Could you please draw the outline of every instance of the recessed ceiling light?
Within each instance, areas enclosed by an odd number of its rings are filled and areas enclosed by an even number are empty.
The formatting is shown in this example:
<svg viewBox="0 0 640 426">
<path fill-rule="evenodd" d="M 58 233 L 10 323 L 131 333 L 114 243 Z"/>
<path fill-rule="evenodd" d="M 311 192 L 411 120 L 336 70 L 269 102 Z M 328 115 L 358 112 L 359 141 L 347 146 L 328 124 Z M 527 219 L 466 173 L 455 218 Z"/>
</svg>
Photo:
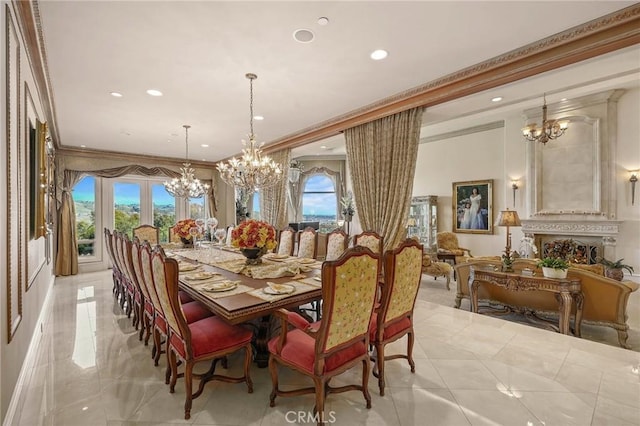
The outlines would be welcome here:
<svg viewBox="0 0 640 426">
<path fill-rule="evenodd" d="M 503 98 L 499 96 L 497 97 L 495 97 L 490 100 L 493 102 L 500 102 Z"/>
<path fill-rule="evenodd" d="M 201 144 L 201 147 L 206 148 L 210 147 L 209 146 L 208 144 Z"/>
<path fill-rule="evenodd" d="M 323 149 L 327 149 L 327 146 L 323 145 L 319 148 Z"/>
<path fill-rule="evenodd" d="M 86 145 L 80 145 L 81 148 L 86 148 Z"/>
<path fill-rule="evenodd" d="M 325 17 L 320 17 L 317 22 L 319 25 L 324 26 L 328 25 L 329 21 L 329 19 Z"/>
<path fill-rule="evenodd" d="M 294 30 L 293 36 L 295 40 L 301 43 L 308 43 L 312 42 L 314 38 L 314 34 L 311 30 L 305 29 L 299 29 L 295 31 Z"/>
<path fill-rule="evenodd" d="M 566 98 L 562 98 L 561 101 L 565 101 L 568 99 Z"/>
<path fill-rule="evenodd" d="M 374 51 L 373 51 L 370 56 L 372 60 L 380 60 L 385 58 L 388 56 L 388 52 L 385 50 L 379 49 Z"/>
<path fill-rule="evenodd" d="M 254 115 L 253 119 L 254 117 L 254 119 L 259 121 L 264 120 L 264 117 L 260 115 Z"/>
<path fill-rule="evenodd" d="M 146 91 L 146 93 L 152 96 L 162 96 L 163 94 L 162 92 L 156 89 L 150 89 Z"/>
<path fill-rule="evenodd" d="M 117 92 L 111 92 L 111 94 L 110 92 L 111 96 L 116 97 L 123 97 L 123 95 L 121 93 Z"/>
</svg>

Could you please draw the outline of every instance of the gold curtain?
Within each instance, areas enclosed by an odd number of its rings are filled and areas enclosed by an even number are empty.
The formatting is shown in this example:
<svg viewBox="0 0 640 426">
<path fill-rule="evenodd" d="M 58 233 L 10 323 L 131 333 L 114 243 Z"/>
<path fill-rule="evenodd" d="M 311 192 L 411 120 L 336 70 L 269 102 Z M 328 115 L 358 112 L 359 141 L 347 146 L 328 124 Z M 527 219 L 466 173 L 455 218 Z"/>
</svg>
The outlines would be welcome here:
<svg viewBox="0 0 640 426">
<path fill-rule="evenodd" d="M 260 201 L 261 219 L 271 224 L 278 230 L 284 229 L 288 225 L 287 208 L 287 196 L 288 174 L 291 152 L 290 148 L 276 152 L 268 154 L 276 163 L 281 164 L 284 176 L 282 180 L 275 185 L 271 187 L 260 190 Z"/>
<path fill-rule="evenodd" d="M 65 276 L 78 274 L 78 250 L 76 236 L 75 206 L 71 192 L 73 188 L 81 179 L 86 172 L 70 170 L 65 170 L 63 178 L 62 197 L 61 204 L 58 215 L 57 230 L 56 234 L 57 238 L 57 244 L 55 268 L 55 274 Z"/>
<path fill-rule="evenodd" d="M 345 130 L 347 157 L 350 166 L 356 209 L 363 230 L 376 231 L 384 237 L 384 250 L 396 247 L 405 237 L 406 233 L 405 226 L 409 211 L 418 150 L 419 138 L 423 109 L 419 107 L 352 128 Z"/>
</svg>

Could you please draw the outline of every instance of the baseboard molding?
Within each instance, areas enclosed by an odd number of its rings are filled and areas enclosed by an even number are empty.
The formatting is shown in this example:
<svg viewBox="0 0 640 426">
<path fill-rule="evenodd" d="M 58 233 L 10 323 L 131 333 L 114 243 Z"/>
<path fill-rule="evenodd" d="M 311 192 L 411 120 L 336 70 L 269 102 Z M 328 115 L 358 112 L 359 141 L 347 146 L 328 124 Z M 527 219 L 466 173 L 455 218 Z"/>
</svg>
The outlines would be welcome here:
<svg viewBox="0 0 640 426">
<path fill-rule="evenodd" d="M 51 308 L 51 299 L 52 291 L 56 276 L 52 275 L 48 290 L 43 302 L 42 308 L 38 317 L 35 328 L 18 377 L 7 411 L 6 415 L 2 424 L 4 426 L 10 426 L 16 424 L 14 419 L 23 389 L 23 385 L 26 379 L 28 373 L 30 373 L 34 366 L 39 347 L 42 337 L 41 326 L 42 328 Z"/>
</svg>

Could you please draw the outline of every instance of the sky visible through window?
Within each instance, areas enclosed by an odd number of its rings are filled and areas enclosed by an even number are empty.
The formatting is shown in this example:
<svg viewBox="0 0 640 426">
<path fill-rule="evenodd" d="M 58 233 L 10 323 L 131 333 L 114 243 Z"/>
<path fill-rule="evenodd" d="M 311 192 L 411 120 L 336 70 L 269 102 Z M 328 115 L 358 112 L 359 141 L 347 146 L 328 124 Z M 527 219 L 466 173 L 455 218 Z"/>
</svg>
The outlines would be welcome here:
<svg viewBox="0 0 640 426">
<path fill-rule="evenodd" d="M 337 202 L 334 185 L 333 181 L 328 177 L 324 175 L 319 174 L 310 177 L 305 184 L 302 203 L 303 205 L 303 216 L 305 220 L 313 220 L 317 217 L 330 217 L 335 219 L 337 208 Z"/>
</svg>

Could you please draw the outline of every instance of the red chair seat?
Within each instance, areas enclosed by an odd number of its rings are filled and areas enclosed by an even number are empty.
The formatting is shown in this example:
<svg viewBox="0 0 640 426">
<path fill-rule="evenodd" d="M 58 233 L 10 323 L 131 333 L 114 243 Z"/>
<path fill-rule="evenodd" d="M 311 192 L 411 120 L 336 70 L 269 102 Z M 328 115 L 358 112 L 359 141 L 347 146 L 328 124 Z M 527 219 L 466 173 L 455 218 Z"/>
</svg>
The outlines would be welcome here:
<svg viewBox="0 0 640 426">
<path fill-rule="evenodd" d="M 411 320 L 407 317 L 403 317 L 402 319 L 394 323 L 389 325 L 385 328 L 383 336 L 383 340 L 386 340 L 408 329 L 411 325 Z M 371 320 L 369 328 L 370 342 L 372 343 L 376 342 L 377 324 L 377 316 L 374 316 Z"/>
<path fill-rule="evenodd" d="M 295 365 L 300 368 L 313 374 L 313 369 L 315 358 L 315 340 L 301 330 L 295 329 L 287 333 L 287 338 L 286 343 L 283 347 L 280 357 L 285 361 Z M 355 358 L 366 353 L 368 348 L 362 343 L 357 343 L 330 356 L 326 360 L 323 373 L 327 373 Z M 268 342 L 269 351 L 273 353 L 277 353 L 276 347 L 280 338 L 278 335 Z"/>
<path fill-rule="evenodd" d="M 190 302 L 182 304 L 182 308 L 187 322 L 189 324 L 194 323 L 208 317 L 212 316 L 213 314 L 208 308 L 199 302 L 195 301 Z"/>
<path fill-rule="evenodd" d="M 211 353 L 220 351 L 237 346 L 243 346 L 251 341 L 253 335 L 251 331 L 245 328 L 228 324 L 216 316 L 211 316 L 195 322 L 188 325 L 191 333 L 191 345 L 194 358 Z M 185 354 L 183 340 L 173 332 L 171 338 L 171 344 L 183 358 Z"/>
<path fill-rule="evenodd" d="M 183 304 L 191 302 L 194 300 L 190 295 L 185 292 L 181 290 L 178 293 L 180 302 Z"/>
</svg>

